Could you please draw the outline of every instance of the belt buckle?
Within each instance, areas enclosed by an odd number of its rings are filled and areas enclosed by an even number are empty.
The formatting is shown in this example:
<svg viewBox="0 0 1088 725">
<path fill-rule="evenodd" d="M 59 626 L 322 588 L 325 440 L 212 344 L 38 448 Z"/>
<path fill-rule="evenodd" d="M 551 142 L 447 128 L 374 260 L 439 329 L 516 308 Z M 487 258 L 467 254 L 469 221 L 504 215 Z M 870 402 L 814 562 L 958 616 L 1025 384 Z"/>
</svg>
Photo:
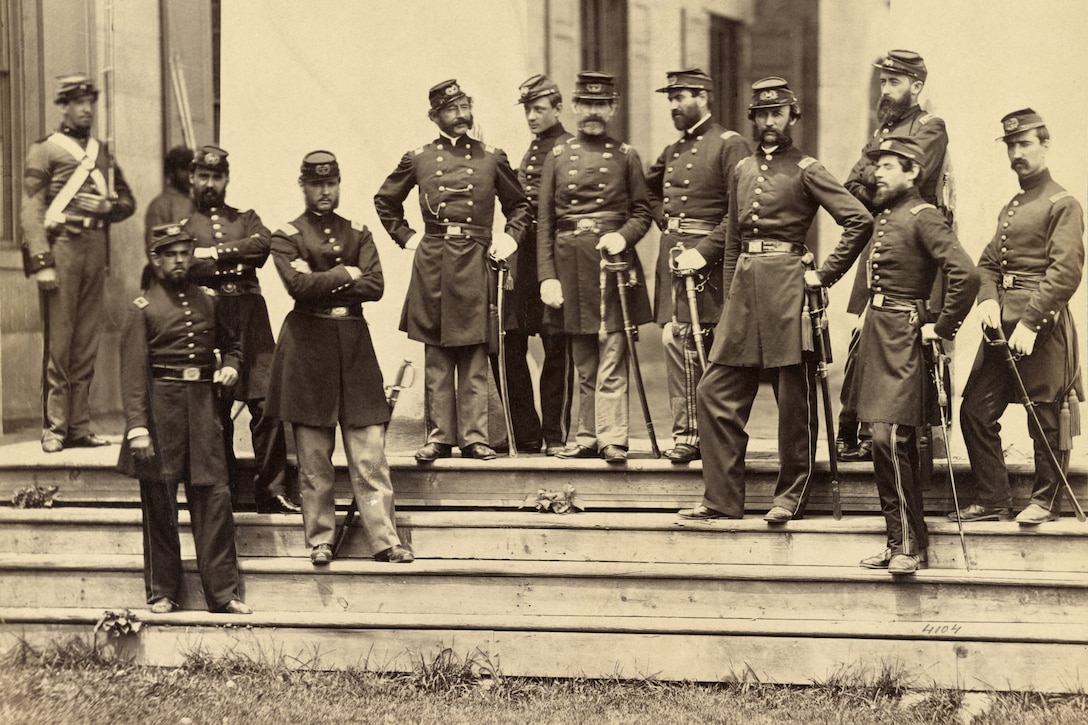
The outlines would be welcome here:
<svg viewBox="0 0 1088 725">
<path fill-rule="evenodd" d="M 679 231 L 681 227 L 681 219 L 677 218 L 669 218 L 667 221 L 667 229 L 670 231 Z"/>
<path fill-rule="evenodd" d="M 873 295 L 872 300 L 872 306 L 876 308 L 883 308 L 885 303 L 885 295 L 882 293 L 878 293 Z"/>
<path fill-rule="evenodd" d="M 237 291 L 237 286 L 234 282 L 229 282 L 222 285 L 221 288 L 222 292 L 229 294 Z"/>
<path fill-rule="evenodd" d="M 764 250 L 764 244 L 762 240 L 748 241 L 748 253 L 761 254 Z"/>
<path fill-rule="evenodd" d="M 577 221 L 576 230 L 578 232 L 596 232 L 598 228 L 596 220 L 588 218 L 582 218 Z"/>
<path fill-rule="evenodd" d="M 463 234 L 462 226 L 457 225 L 452 225 L 447 227 L 446 233 L 450 235 L 455 235 L 459 236 Z"/>
<path fill-rule="evenodd" d="M 1011 274 L 1002 274 L 1002 287 L 1005 289 L 1013 289 L 1015 282 L 1015 275 Z"/>
<path fill-rule="evenodd" d="M 335 317 L 344 317 L 348 316 L 348 308 L 344 306 L 339 306 L 330 309 L 329 314 Z"/>
<path fill-rule="evenodd" d="M 199 381 L 201 376 L 201 372 L 199 368 L 195 367 L 185 367 L 182 372 L 182 380 L 190 382 Z"/>
</svg>

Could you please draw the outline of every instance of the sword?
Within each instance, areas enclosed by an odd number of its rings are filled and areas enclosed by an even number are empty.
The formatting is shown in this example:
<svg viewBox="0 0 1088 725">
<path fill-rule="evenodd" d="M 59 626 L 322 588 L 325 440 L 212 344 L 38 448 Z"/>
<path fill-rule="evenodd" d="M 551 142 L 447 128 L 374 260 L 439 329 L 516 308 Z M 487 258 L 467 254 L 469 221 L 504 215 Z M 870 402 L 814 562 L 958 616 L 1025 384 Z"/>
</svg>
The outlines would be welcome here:
<svg viewBox="0 0 1088 725">
<path fill-rule="evenodd" d="M 637 283 L 635 279 L 636 272 L 627 260 L 610 261 L 608 254 L 602 250 L 601 255 L 602 313 L 600 335 L 602 339 L 606 332 L 604 309 L 606 272 L 611 271 L 615 274 L 625 334 L 629 353 L 627 357 L 635 382 L 654 458 L 661 458 L 661 452 L 657 442 L 640 369 L 636 346 L 638 331 L 631 319 L 627 294 L 627 289 Z"/>
<path fill-rule="evenodd" d="M 1016 358 L 1010 348 L 1003 332 L 1000 328 L 983 327 L 989 345 L 1004 348 L 1004 355 L 1016 384 L 1016 390 L 1019 395 L 1021 404 L 1026 408 L 1029 424 L 1033 424 L 1043 444 L 1050 461 L 1060 477 L 1074 508 L 1077 520 L 1082 523 L 1086 521 L 1086 516 L 1071 486 L 1060 462 L 1046 437 L 1045 432 L 1034 408 L 1034 404 L 1026 390 L 1022 377 L 1016 364 Z"/>
<path fill-rule="evenodd" d="M 492 263 L 497 271 L 497 295 L 496 302 L 498 322 L 498 371 L 500 394 L 503 405 L 503 413 L 507 436 L 509 457 L 517 457 L 518 454 L 511 413 L 511 403 L 508 390 L 508 379 L 506 366 L 505 331 L 504 319 L 506 283 L 509 277 L 509 270 L 505 259 L 493 259 Z"/>
<path fill-rule="evenodd" d="M 695 281 L 698 271 L 691 269 L 679 269 L 676 263 L 677 258 L 685 249 L 682 244 L 678 244 L 669 250 L 669 266 L 674 276 L 683 278 L 690 312 L 692 332 L 701 368 L 705 372 L 707 365 L 707 359 L 703 334 L 699 317 L 697 298 L 697 285 Z M 674 300 L 674 323 L 675 321 L 675 298 Z"/>
<path fill-rule="evenodd" d="M 810 317 L 815 347 L 818 357 L 816 376 L 819 381 L 825 421 L 825 431 L 828 445 L 833 513 L 833 517 L 837 520 L 842 518 L 841 496 L 832 406 L 829 386 L 827 365 L 832 361 L 832 351 L 829 338 L 828 321 L 826 314 L 826 291 L 823 287 L 816 289 L 806 289 Z M 810 260 L 805 263 L 808 269 L 814 269 L 814 262 Z"/>
<path fill-rule="evenodd" d="M 400 365 L 393 385 L 386 388 L 386 399 L 392 413 L 400 394 L 401 390 L 411 387 L 414 381 L 414 369 L 410 360 L 406 359 Z M 334 558 L 337 557 L 355 517 L 359 511 L 357 497 L 353 496 L 344 520 L 337 531 L 332 548 Z"/>
</svg>

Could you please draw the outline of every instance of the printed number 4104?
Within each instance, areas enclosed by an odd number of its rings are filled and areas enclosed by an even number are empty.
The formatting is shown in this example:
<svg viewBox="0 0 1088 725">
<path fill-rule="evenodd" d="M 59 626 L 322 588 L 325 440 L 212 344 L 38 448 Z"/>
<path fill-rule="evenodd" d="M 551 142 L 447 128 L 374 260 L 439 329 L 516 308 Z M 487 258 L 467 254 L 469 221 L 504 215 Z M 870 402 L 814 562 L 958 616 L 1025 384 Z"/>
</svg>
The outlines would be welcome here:
<svg viewBox="0 0 1088 725">
<path fill-rule="evenodd" d="M 921 630 L 923 634 L 937 635 L 948 634 L 958 634 L 961 630 L 961 626 L 956 623 L 951 624 L 925 624 Z"/>
</svg>

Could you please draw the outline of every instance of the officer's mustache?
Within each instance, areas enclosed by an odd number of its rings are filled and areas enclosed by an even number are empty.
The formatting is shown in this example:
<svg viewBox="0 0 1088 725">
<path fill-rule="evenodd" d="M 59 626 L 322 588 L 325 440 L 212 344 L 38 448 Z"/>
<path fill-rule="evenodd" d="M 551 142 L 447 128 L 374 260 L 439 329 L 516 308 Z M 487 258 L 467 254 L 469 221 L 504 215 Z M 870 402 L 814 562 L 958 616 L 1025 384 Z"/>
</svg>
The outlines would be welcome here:
<svg viewBox="0 0 1088 725">
<path fill-rule="evenodd" d="M 595 115 L 586 116 L 583 120 L 584 123 L 596 122 L 600 123 L 604 123 L 605 121 L 604 117 L 599 115 L 593 114 Z"/>
</svg>

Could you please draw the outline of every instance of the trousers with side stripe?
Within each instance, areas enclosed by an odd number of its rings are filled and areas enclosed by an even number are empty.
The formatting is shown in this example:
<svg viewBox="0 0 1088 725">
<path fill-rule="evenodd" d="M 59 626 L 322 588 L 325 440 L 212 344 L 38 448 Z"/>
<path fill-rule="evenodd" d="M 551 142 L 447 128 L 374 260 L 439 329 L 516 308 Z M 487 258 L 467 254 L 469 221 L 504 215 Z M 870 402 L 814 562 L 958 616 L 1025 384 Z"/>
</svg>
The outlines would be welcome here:
<svg viewBox="0 0 1088 725">
<path fill-rule="evenodd" d="M 887 542 L 892 554 L 918 555 L 925 552 L 928 546 L 928 532 L 924 519 L 923 482 L 920 477 L 919 455 L 917 445 L 917 429 L 911 426 L 880 422 L 871 422 L 873 462 L 881 508 L 887 527 Z"/>
<path fill-rule="evenodd" d="M 749 437 L 745 430 L 759 386 L 761 375 L 769 374 L 778 405 L 778 444 L 780 468 L 775 488 L 774 505 L 786 508 L 798 518 L 803 515 L 814 475 L 816 442 L 818 433 L 818 405 L 813 365 L 805 363 L 777 368 L 738 367 L 711 363 L 699 383 L 696 393 L 698 425 L 702 441 L 703 478 L 705 489 L 703 505 L 731 516 L 741 517 L 744 510 L 745 482 L 745 455 Z"/>
</svg>

